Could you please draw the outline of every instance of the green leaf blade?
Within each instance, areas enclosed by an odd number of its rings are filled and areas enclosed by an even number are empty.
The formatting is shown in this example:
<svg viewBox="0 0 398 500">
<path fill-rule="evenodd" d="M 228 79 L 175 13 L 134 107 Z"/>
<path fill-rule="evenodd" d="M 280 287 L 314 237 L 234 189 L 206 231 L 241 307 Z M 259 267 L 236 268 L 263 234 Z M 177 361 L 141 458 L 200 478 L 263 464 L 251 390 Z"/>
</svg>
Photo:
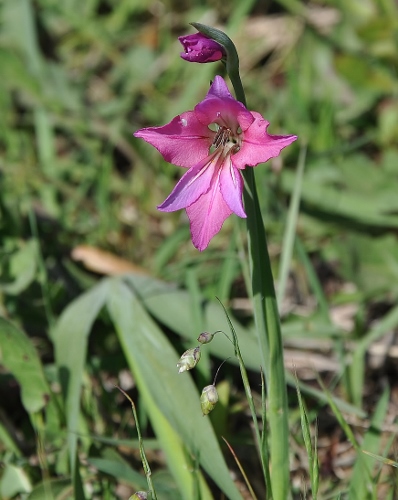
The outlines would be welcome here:
<svg viewBox="0 0 398 500">
<path fill-rule="evenodd" d="M 25 333 L 3 318 L 0 317 L 0 361 L 13 375 L 17 380 L 21 388 L 21 395 L 22 403 L 27 412 L 34 413 L 41 410 L 46 404 L 50 396 L 50 389 L 44 375 L 42 365 L 39 357 L 30 339 Z"/>
<path fill-rule="evenodd" d="M 204 418 L 200 408 L 199 395 L 189 375 L 178 375 L 176 366 L 179 356 L 125 283 L 115 279 L 112 283 L 112 292 L 109 296 L 108 303 L 109 312 L 114 322 L 129 364 L 146 405 L 150 408 L 150 417 L 166 455 L 181 444 L 174 440 L 181 439 L 185 447 L 196 457 L 207 472 L 230 499 L 239 499 L 240 495 L 231 479 L 215 435 L 208 419 Z M 176 479 L 181 485 L 184 480 L 186 498 L 193 498 L 193 483 L 192 472 L 179 469 Z M 188 473 L 191 477 L 181 478 Z M 180 460 L 181 456 L 174 459 Z"/>
</svg>

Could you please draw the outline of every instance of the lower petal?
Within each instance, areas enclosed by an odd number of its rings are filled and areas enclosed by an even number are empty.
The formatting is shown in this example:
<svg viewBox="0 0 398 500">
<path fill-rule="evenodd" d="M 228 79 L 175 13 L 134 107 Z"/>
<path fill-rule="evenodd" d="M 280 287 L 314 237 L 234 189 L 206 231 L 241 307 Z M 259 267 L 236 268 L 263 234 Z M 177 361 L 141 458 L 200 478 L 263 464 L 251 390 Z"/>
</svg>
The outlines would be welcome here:
<svg viewBox="0 0 398 500">
<path fill-rule="evenodd" d="M 207 157 L 207 158 L 188 170 L 179 181 L 171 193 L 162 204 L 157 207 L 160 211 L 169 212 L 185 208 L 191 205 L 201 196 L 208 191 L 212 180 L 217 161 L 216 157 Z"/>
<path fill-rule="evenodd" d="M 242 176 L 239 170 L 234 167 L 229 157 L 228 157 L 223 164 L 220 177 L 220 187 L 221 193 L 230 210 L 240 217 L 246 218 L 246 214 L 243 207 L 242 195 L 243 189 L 243 183 Z"/>
<path fill-rule="evenodd" d="M 210 241 L 220 230 L 225 220 L 232 212 L 224 200 L 220 191 L 218 182 L 214 182 L 211 189 L 206 193 L 201 196 L 198 200 L 186 209 L 190 222 L 190 226 L 193 244 L 198 250 L 203 251 L 208 245 Z"/>
</svg>

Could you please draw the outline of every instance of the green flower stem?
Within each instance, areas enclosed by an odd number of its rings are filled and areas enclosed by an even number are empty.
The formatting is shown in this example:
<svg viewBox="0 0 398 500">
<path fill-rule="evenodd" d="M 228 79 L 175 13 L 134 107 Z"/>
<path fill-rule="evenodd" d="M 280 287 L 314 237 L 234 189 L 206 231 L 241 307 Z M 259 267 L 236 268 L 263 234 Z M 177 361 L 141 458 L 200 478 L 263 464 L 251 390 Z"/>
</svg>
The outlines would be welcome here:
<svg viewBox="0 0 398 500">
<path fill-rule="evenodd" d="M 288 431 L 288 411 L 281 328 L 270 260 L 268 252 L 265 231 L 258 198 L 253 169 L 247 167 L 243 173 L 245 181 L 244 200 L 247 217 L 247 224 L 254 313 L 257 332 L 267 386 L 268 404 L 267 414 L 269 426 L 269 447 L 271 462 L 271 477 L 272 497 L 276 500 L 285 500 L 289 495 L 289 454 Z M 229 37 L 219 30 L 197 23 L 191 23 L 198 31 L 221 44 L 225 49 L 227 55 L 226 60 L 226 69 L 234 87 L 236 98 L 246 106 L 245 96 L 239 73 L 239 61 L 236 49 Z"/>
<path fill-rule="evenodd" d="M 271 483 L 274 500 L 289 498 L 289 472 L 288 411 L 281 329 L 270 261 L 263 222 L 260 210 L 253 169 L 247 168 L 244 173 L 246 188 L 244 194 L 245 207 L 247 214 L 247 223 L 252 281 L 253 302 L 255 321 L 267 387 L 268 401 L 267 418 L 269 425 L 269 440 L 271 463 Z"/>
</svg>

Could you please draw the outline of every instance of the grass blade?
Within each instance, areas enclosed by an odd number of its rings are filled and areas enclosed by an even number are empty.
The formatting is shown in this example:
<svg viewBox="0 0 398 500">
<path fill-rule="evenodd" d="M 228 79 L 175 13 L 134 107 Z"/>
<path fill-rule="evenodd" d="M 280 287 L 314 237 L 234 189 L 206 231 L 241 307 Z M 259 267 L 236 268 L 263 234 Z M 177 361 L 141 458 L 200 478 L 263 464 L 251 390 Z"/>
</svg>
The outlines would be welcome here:
<svg viewBox="0 0 398 500">
<path fill-rule="evenodd" d="M 301 392 L 298 384 L 298 380 L 296 378 L 296 389 L 298 398 L 301 422 L 302 432 L 305 446 L 308 458 L 309 472 L 311 483 L 312 496 L 313 500 L 317 499 L 319 480 L 319 464 L 316 446 L 316 436 L 315 439 L 314 446 L 312 445 L 311 430 L 306 407 L 301 395 Z"/>
<path fill-rule="evenodd" d="M 365 456 L 359 452 L 354 468 L 350 483 L 349 498 L 367 498 L 367 494 L 373 491 L 373 495 L 376 499 L 375 485 L 371 478 L 368 478 L 368 471 L 372 470 L 375 461 L 369 456 Z M 375 453 L 379 450 L 381 442 L 381 430 L 380 430 L 388 410 L 390 392 L 387 388 L 382 395 L 377 405 L 369 428 L 361 445 L 363 452 L 369 455 Z"/>
<path fill-rule="evenodd" d="M 50 396 L 50 389 L 44 375 L 42 365 L 38 355 L 31 341 L 26 334 L 11 323 L 0 317 L 0 360 L 2 365 L 11 372 L 18 382 L 21 388 L 21 395 L 22 403 L 28 413 L 35 413 L 42 409 L 46 404 Z"/>
<path fill-rule="evenodd" d="M 300 199 L 303 179 L 306 155 L 306 146 L 302 146 L 300 152 L 297 167 L 296 176 L 287 219 L 285 227 L 285 231 L 282 244 L 282 251 L 280 261 L 280 269 L 278 281 L 277 300 L 280 310 L 284 297 L 290 268 L 294 245 L 300 203 Z"/>
<path fill-rule="evenodd" d="M 105 280 L 87 292 L 79 297 L 68 306 L 59 318 L 52 335 L 55 351 L 55 357 L 64 398 L 68 435 L 68 442 L 71 471 L 75 471 L 75 462 L 77 449 L 78 429 L 78 423 L 80 408 L 80 396 L 87 349 L 88 338 L 94 321 L 105 302 L 108 291 L 109 281 Z"/>
<path fill-rule="evenodd" d="M 380 322 L 366 334 L 366 336 L 358 342 L 354 352 L 352 362 L 350 368 L 350 375 L 351 391 L 356 405 L 360 406 L 362 398 L 365 372 L 365 358 L 366 352 L 371 343 L 375 341 L 391 330 L 394 330 L 398 324 L 398 306 L 395 306 L 388 314 L 384 316 Z"/>
</svg>

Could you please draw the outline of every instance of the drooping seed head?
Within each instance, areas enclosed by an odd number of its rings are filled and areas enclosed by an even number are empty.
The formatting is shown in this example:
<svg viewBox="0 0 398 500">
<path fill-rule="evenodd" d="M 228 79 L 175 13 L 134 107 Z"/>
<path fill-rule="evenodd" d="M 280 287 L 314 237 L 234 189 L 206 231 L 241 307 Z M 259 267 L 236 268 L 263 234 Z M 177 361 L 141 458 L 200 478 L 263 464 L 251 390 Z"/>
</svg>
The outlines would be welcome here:
<svg viewBox="0 0 398 500">
<path fill-rule="evenodd" d="M 196 366 L 199 361 L 201 356 L 200 348 L 199 346 L 194 348 L 189 349 L 182 354 L 180 360 L 177 364 L 177 367 L 180 374 L 186 371 L 190 370 Z"/>
<path fill-rule="evenodd" d="M 218 401 L 218 394 L 216 389 L 214 385 L 209 385 L 204 387 L 201 394 L 200 399 L 201 407 L 203 415 L 207 415 L 213 410 L 215 406 Z"/>
</svg>

